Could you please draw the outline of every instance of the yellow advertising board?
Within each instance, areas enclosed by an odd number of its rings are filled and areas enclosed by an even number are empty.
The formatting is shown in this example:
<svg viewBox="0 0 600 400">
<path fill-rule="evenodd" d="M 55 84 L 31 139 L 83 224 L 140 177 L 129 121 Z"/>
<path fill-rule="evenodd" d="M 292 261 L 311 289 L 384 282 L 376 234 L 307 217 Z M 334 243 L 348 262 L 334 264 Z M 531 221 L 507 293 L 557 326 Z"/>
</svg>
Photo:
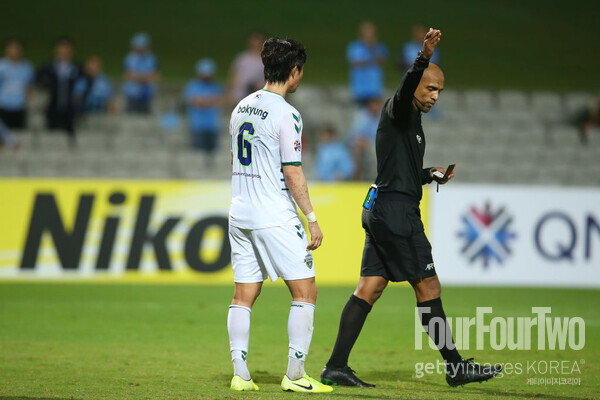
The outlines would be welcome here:
<svg viewBox="0 0 600 400">
<path fill-rule="evenodd" d="M 227 234 L 227 218 L 231 192 L 229 181 L 25 179 L 0 179 L 0 280 L 49 280 L 142 282 L 193 283 L 222 284 L 231 283 L 230 250 Z M 314 254 L 318 284 L 355 284 L 358 280 L 365 231 L 361 227 L 361 205 L 369 185 L 364 183 L 309 183 L 311 198 L 324 234 L 324 243 Z M 427 195 L 426 191 L 421 206 L 426 225 Z"/>
</svg>

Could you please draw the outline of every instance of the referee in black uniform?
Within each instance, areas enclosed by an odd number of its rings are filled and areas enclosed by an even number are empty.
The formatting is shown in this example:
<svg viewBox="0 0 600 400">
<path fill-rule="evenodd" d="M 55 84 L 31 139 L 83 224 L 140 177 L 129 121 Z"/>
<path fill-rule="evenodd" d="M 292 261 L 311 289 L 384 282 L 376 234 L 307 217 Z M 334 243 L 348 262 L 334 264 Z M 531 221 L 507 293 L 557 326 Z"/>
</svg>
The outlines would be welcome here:
<svg viewBox="0 0 600 400">
<path fill-rule="evenodd" d="M 323 383 L 368 387 L 375 386 L 359 380 L 347 364 L 350 352 L 373 305 L 381 295 L 389 281 L 408 281 L 414 288 L 422 324 L 438 348 L 446 364 L 446 381 L 452 386 L 489 379 L 501 372 L 502 366 L 483 366 L 463 359 L 455 348 L 450 328 L 447 323 L 440 296 L 441 289 L 431 254 L 431 246 L 425 234 L 420 215 L 419 204 L 422 197 L 422 186 L 435 180 L 440 184 L 445 184 L 454 174 L 445 178 L 434 176 L 435 171 L 445 174 L 445 168 L 423 168 L 423 158 L 425 150 L 425 137 L 421 123 L 421 113 L 428 113 L 437 100 L 444 87 L 444 77 L 440 68 L 428 62 L 441 38 L 440 30 L 430 29 L 424 39 L 423 47 L 411 68 L 406 73 L 400 86 L 394 96 L 387 100 L 382 111 L 376 136 L 377 178 L 368 195 L 364 205 L 362 221 L 366 234 L 359 285 L 343 310 L 337 339 L 332 355 L 321 375 Z M 436 322 L 430 327 L 429 321 L 437 317 Z"/>
</svg>

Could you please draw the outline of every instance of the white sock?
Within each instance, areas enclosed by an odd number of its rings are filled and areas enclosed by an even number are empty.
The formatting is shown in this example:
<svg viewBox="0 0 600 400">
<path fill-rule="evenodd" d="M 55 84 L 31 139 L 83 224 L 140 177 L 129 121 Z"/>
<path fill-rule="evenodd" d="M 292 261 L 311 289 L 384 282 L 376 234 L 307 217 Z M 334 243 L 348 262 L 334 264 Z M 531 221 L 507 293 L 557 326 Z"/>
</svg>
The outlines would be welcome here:
<svg viewBox="0 0 600 400">
<path fill-rule="evenodd" d="M 304 376 L 305 372 L 304 367 L 305 359 L 308 354 L 312 337 L 313 329 L 313 324 L 315 305 L 307 303 L 292 301 L 288 321 L 289 349 L 289 359 L 287 373 L 287 377 L 291 380 L 297 380 Z"/>
<path fill-rule="evenodd" d="M 250 321 L 251 309 L 247 307 L 236 305 L 230 305 L 228 316 L 227 325 L 230 341 L 230 348 L 234 369 L 234 375 L 240 376 L 243 380 L 250 380 L 251 376 L 247 366 L 246 360 L 248 352 L 248 348 L 250 328 Z"/>
</svg>

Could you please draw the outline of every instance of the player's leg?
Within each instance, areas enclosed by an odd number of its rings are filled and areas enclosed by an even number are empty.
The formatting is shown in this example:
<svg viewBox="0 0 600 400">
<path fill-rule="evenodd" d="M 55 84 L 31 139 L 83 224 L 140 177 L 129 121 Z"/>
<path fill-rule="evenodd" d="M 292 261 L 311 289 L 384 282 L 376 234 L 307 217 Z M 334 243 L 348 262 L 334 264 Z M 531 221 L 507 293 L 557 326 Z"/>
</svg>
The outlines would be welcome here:
<svg viewBox="0 0 600 400">
<path fill-rule="evenodd" d="M 289 314 L 288 323 L 289 349 L 288 360 L 288 369 L 286 374 L 290 380 L 299 379 L 305 375 L 304 364 L 309 350 L 312 337 L 315 306 L 317 294 L 317 290 L 314 277 L 309 279 L 291 280 L 285 282 L 288 287 L 292 296 L 292 301 Z"/>
<path fill-rule="evenodd" d="M 306 249 L 308 245 L 307 235 L 302 225 L 283 226 L 254 230 L 252 234 L 253 242 L 260 259 L 262 266 L 273 282 L 280 277 L 284 280 L 289 289 L 293 299 L 290 309 L 288 323 L 289 345 L 289 361 L 287 375 L 292 380 L 300 379 L 304 374 L 304 364 L 309 348 L 312 336 L 315 305 L 317 293 L 315 281 L 315 268 L 311 252 Z"/>
<path fill-rule="evenodd" d="M 230 342 L 230 349 L 234 370 L 234 376 L 231 383 L 232 390 L 259 390 L 252 380 L 247 364 L 247 360 L 250 330 L 250 323 L 251 309 L 261 290 L 262 282 L 254 283 L 236 283 L 233 299 L 229 308 L 227 324 Z"/>
<path fill-rule="evenodd" d="M 319 382 L 307 375 L 304 369 L 305 360 L 309 352 L 313 331 L 314 314 L 317 295 L 317 290 L 314 277 L 302 279 L 285 280 L 292 296 L 292 301 L 288 321 L 289 348 L 288 359 L 288 369 L 281 383 L 282 389 L 287 391 L 321 393 L 332 392 L 332 388 Z"/>
<path fill-rule="evenodd" d="M 315 281 L 315 267 L 311 251 L 307 250 L 308 243 L 307 234 L 302 224 L 292 225 L 253 230 L 253 242 L 260 258 L 261 264 L 268 275 L 274 282 L 280 276 L 286 283 L 292 296 L 288 322 L 289 345 L 288 356 L 288 370 L 281 383 L 282 389 L 303 392 L 330 392 L 332 388 L 314 380 L 304 373 L 304 365 L 312 337 L 315 306 L 317 291 Z"/>
<path fill-rule="evenodd" d="M 228 314 L 227 325 L 230 342 L 230 348 L 234 370 L 234 376 L 231 383 L 231 390 L 258 390 L 251 377 L 247 364 L 251 309 L 262 288 L 262 283 L 266 276 L 259 266 L 251 240 L 251 235 L 249 231 L 230 226 L 229 235 L 232 252 L 232 264 L 235 286 L 235 290 Z"/>
<path fill-rule="evenodd" d="M 446 379 L 449 385 L 456 387 L 468 383 L 485 381 L 497 375 L 502 369 L 501 365 L 489 366 L 484 366 L 471 362 L 472 359 L 464 360 L 456 348 L 453 338 L 451 328 L 447 321 L 441 299 L 441 286 L 437 274 L 430 277 L 410 281 L 417 298 L 417 305 L 422 325 L 440 352 L 446 364 Z"/>
</svg>

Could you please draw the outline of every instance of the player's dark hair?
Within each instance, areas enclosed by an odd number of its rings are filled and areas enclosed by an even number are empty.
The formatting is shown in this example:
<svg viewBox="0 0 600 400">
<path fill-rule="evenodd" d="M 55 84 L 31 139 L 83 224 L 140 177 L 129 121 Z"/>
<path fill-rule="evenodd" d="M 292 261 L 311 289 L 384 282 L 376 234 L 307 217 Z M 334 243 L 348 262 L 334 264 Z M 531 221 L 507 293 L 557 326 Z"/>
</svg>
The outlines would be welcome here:
<svg viewBox="0 0 600 400">
<path fill-rule="evenodd" d="M 264 65 L 264 73 L 265 81 L 271 83 L 285 83 L 288 79 L 291 72 L 294 67 L 298 67 L 298 70 L 301 71 L 306 61 L 306 52 L 304 46 L 300 43 L 291 39 L 269 38 L 264 42 L 261 53 L 262 61 Z"/>
</svg>

